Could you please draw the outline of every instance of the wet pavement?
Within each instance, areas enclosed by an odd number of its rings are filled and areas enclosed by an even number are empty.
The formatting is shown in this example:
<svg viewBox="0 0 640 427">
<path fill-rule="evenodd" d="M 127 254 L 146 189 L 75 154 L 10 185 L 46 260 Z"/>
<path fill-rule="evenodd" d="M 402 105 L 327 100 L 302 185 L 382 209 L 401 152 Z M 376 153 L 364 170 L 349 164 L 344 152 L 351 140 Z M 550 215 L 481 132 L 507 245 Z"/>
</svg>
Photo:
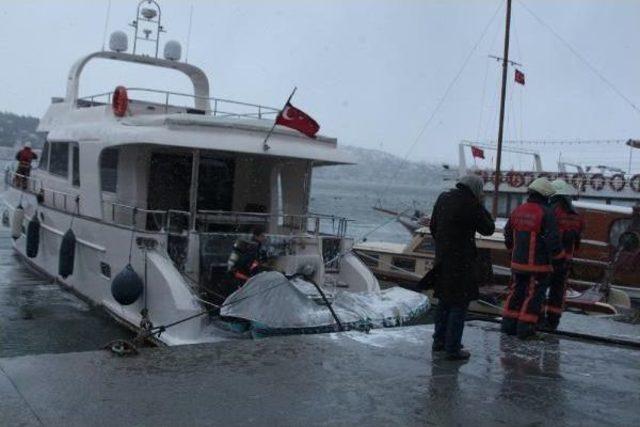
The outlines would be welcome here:
<svg viewBox="0 0 640 427">
<path fill-rule="evenodd" d="M 3 226 L 0 230 L 0 357 L 45 353 L 53 353 L 99 349 L 112 339 L 130 337 L 130 332 L 121 327 L 101 309 L 92 307 L 69 292 L 30 270 L 21 262 L 12 249 L 9 231 Z"/>
<path fill-rule="evenodd" d="M 360 332 L 270 338 L 261 340 L 237 340 L 205 345 L 142 349 L 138 356 L 123 359 L 100 349 L 108 340 L 132 336 L 101 311 L 27 269 L 13 253 L 7 230 L 0 230 L 0 425 L 286 425 L 497 425 L 635 425 L 640 417 L 640 350 L 554 336 L 540 342 L 523 342 L 501 335 L 496 324 L 477 321 L 468 322 L 463 343 L 474 354 L 467 363 L 449 362 L 430 352 L 431 325 Z M 639 326 L 565 313 L 561 327 L 566 330 L 640 342 Z"/>
<path fill-rule="evenodd" d="M 498 334 L 496 325 L 476 321 L 468 323 L 463 341 L 474 356 L 466 363 L 444 361 L 442 355 L 430 353 L 431 325 L 372 331 L 270 338 L 256 341 L 235 341 L 202 345 L 143 349 L 137 357 L 121 358 L 105 351 L 16 357 L 0 359 L 0 413 L 14 424 L 38 425 L 335 425 L 635 425 L 640 417 L 640 351 L 632 349 L 550 337 L 541 342 L 525 342 Z"/>
</svg>

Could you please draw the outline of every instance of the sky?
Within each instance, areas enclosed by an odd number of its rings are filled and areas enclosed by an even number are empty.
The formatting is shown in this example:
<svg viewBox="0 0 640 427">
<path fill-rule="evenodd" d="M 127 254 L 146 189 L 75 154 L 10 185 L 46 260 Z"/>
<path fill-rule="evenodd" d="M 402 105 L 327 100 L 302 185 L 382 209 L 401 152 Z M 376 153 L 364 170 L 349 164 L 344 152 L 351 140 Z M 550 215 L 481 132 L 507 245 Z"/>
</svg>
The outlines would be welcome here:
<svg viewBox="0 0 640 427">
<path fill-rule="evenodd" d="M 339 143 L 383 150 L 415 161 L 456 162 L 460 140 L 496 140 L 501 65 L 487 55 L 502 56 L 504 28 L 505 0 L 214 0 L 160 0 L 165 28 L 161 41 L 178 40 L 188 52 L 188 61 L 203 68 L 211 80 L 212 96 L 281 107 L 294 86 L 298 88 L 292 102 L 319 121 L 322 133 L 338 138 Z M 527 79 L 524 87 L 513 82 L 513 67 L 509 72 L 506 109 L 505 140 L 623 140 L 640 137 L 640 28 L 640 0 L 513 0 L 510 59 L 518 62 Z M 0 82 L 0 110 L 41 117 L 53 96 L 63 96 L 68 69 L 79 56 L 102 49 L 111 31 L 123 30 L 132 35 L 128 23 L 135 18 L 136 0 L 0 0 Z M 117 84 L 190 92 L 189 82 L 181 75 L 133 65 L 115 66 L 103 60 L 88 65 L 81 83 L 81 95 L 111 91 Z M 552 162 L 560 158 L 566 161 L 624 163 L 629 151 L 619 144 L 538 146 Z M 190 38 L 189 27 L 191 7 L 193 11 Z M 491 162 L 494 156 L 488 153 L 485 162 Z M 633 160 L 640 162 L 640 151 Z"/>
</svg>

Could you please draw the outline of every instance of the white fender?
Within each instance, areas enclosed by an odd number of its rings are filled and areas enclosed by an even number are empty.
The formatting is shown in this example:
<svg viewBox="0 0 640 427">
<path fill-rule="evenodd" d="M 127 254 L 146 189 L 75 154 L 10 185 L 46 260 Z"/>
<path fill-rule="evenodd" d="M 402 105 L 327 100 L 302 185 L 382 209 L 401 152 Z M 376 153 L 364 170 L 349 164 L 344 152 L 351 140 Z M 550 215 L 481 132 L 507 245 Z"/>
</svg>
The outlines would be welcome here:
<svg viewBox="0 0 640 427">
<path fill-rule="evenodd" d="M 11 235 L 14 240 L 17 240 L 22 234 L 22 229 L 24 217 L 24 210 L 21 204 L 14 211 L 13 217 L 11 223 Z"/>
</svg>

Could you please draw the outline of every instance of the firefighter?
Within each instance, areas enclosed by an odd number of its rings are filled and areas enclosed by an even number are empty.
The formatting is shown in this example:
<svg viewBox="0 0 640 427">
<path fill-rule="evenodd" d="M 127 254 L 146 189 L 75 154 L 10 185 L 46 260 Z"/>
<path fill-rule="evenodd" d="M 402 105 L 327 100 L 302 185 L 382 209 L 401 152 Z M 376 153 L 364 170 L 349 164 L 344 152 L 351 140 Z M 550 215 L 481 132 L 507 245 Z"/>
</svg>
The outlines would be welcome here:
<svg viewBox="0 0 640 427">
<path fill-rule="evenodd" d="M 252 227 L 252 234 L 250 240 L 243 238 L 239 238 L 235 243 L 228 260 L 228 272 L 232 277 L 236 289 L 240 287 L 252 276 L 253 276 L 267 269 L 262 265 L 265 259 L 262 245 L 266 242 L 265 226 L 261 225 L 256 225 Z"/>
<path fill-rule="evenodd" d="M 549 199 L 556 191 L 547 178 L 538 178 L 528 186 L 528 200 L 512 212 L 504 229 L 505 243 L 511 253 L 511 262 L 512 280 L 509 293 L 503 310 L 502 331 L 510 335 L 517 335 L 522 339 L 536 337 L 535 329 L 539 319 L 552 270 L 563 268 L 564 254 L 555 218 L 549 205 Z"/>
<path fill-rule="evenodd" d="M 551 182 L 556 192 L 551 198 L 551 205 L 557 224 L 560 237 L 564 251 L 564 262 L 561 267 L 554 269 L 551 275 L 546 302 L 543 308 L 544 314 L 541 324 L 542 329 L 553 331 L 558 327 L 564 306 L 566 290 L 566 281 L 569 270 L 569 265 L 574 253 L 579 247 L 584 225 L 584 218 L 573 209 L 571 196 L 575 195 L 575 189 L 563 180 L 559 179 Z"/>
<path fill-rule="evenodd" d="M 37 159 L 38 157 L 36 153 L 32 151 L 30 142 L 27 142 L 23 148 L 16 154 L 15 158 L 18 162 L 18 167 L 16 173 L 16 185 L 24 189 L 28 188 L 27 187 L 28 177 L 30 176 L 31 166 L 32 161 Z"/>
</svg>

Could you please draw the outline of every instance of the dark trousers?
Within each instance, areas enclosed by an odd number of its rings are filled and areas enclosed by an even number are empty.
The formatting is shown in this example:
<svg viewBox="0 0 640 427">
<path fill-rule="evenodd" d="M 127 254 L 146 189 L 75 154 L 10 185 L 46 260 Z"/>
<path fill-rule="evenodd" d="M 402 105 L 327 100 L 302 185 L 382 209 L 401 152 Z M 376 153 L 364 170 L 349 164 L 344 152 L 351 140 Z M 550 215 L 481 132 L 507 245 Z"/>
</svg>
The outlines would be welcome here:
<svg viewBox="0 0 640 427">
<path fill-rule="evenodd" d="M 435 311 L 435 331 L 433 335 L 434 346 L 444 346 L 445 351 L 450 354 L 455 354 L 462 348 L 461 343 L 466 315 L 468 307 L 468 303 L 462 303 L 452 304 L 439 301 Z"/>
<path fill-rule="evenodd" d="M 546 300 L 543 309 L 545 316 L 544 322 L 546 327 L 554 329 L 559 325 L 560 320 L 564 307 L 566 291 L 566 281 L 568 273 L 568 268 L 563 267 L 561 268 L 555 268 L 553 273 L 551 273 L 549 281 L 549 288 Z"/>
<path fill-rule="evenodd" d="M 503 310 L 502 331 L 508 334 L 513 335 L 517 334 L 520 338 L 525 338 L 535 332 L 535 328 L 541 313 L 549 280 L 549 274 L 545 273 L 513 273 L 509 292 Z"/>
</svg>

